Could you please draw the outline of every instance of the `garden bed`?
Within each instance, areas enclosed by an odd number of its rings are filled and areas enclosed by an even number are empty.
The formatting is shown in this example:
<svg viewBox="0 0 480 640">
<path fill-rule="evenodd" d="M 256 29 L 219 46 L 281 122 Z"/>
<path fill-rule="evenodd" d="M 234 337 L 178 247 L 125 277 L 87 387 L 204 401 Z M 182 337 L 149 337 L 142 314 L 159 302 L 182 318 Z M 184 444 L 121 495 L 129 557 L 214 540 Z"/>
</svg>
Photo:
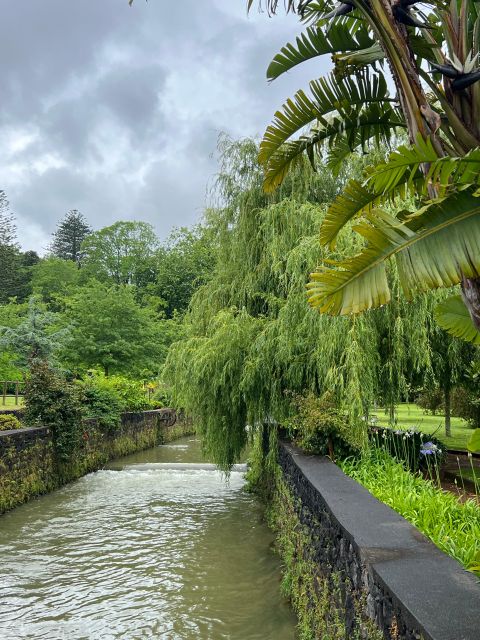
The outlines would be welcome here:
<svg viewBox="0 0 480 640">
<path fill-rule="evenodd" d="M 270 512 L 271 521 L 277 532 L 277 544 L 285 563 L 284 590 L 291 598 L 299 617 L 301 638 L 384 638 L 390 640 L 412 640 L 417 637 L 426 640 L 476 640 L 478 636 L 477 608 L 480 597 L 480 586 L 474 574 L 465 571 L 458 562 L 441 551 L 400 515 L 384 504 L 327 458 L 306 455 L 291 445 L 282 443 L 279 452 L 280 474 L 276 474 Z M 378 633 L 369 627 L 369 621 L 374 622 Z"/>
</svg>

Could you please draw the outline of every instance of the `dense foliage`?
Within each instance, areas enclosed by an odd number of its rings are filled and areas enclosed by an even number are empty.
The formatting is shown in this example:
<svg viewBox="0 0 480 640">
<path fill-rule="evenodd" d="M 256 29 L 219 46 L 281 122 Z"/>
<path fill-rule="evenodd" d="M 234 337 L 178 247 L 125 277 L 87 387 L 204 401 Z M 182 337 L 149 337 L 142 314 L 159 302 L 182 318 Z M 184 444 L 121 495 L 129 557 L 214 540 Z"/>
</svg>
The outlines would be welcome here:
<svg viewBox="0 0 480 640">
<path fill-rule="evenodd" d="M 303 153 L 314 165 L 328 154 L 329 165 L 338 168 L 353 151 L 394 141 L 399 128 L 407 130 L 410 144 L 396 148 L 386 161 L 372 163 L 360 180 L 353 177 L 328 209 L 320 231 L 320 242 L 332 247 L 341 231 L 350 230 L 364 241 L 356 256 L 341 251 L 336 260 L 324 260 L 312 275 L 308 286 L 310 304 L 321 312 L 335 315 L 354 314 L 384 305 L 393 298 L 388 275 L 389 264 L 394 260 L 403 292 L 408 298 L 433 289 L 460 285 L 459 291 L 438 306 L 436 317 L 441 326 L 456 336 L 480 345 L 480 225 L 478 220 L 480 171 L 480 106 L 478 54 L 480 49 L 479 8 L 472 0 L 448 3 L 432 2 L 420 22 L 413 13 L 415 2 L 396 3 L 391 0 L 354 0 L 344 3 L 289 0 L 284 5 L 311 25 L 292 43 L 287 43 L 271 62 L 266 75 L 272 80 L 313 57 L 332 54 L 333 72 L 310 83 L 310 96 L 301 90 L 277 112 L 260 145 L 259 159 L 265 170 L 265 190 L 270 191 L 279 185 Z M 393 200 L 399 205 L 407 192 L 415 196 L 407 206 L 390 207 Z M 279 4 L 277 0 L 260 1 L 274 14 Z M 390 97 L 389 84 L 395 87 L 395 97 Z"/>
<path fill-rule="evenodd" d="M 402 462 L 413 472 L 422 471 L 427 471 L 433 475 L 438 474 L 442 465 L 446 459 L 447 450 L 445 444 L 433 435 L 416 430 L 411 430 L 375 427 L 371 431 L 370 436 L 374 446 L 385 450 L 393 457 Z"/>
<path fill-rule="evenodd" d="M 14 430 L 22 427 L 21 423 L 17 417 L 11 414 L 0 414 L 0 431 Z"/>
<path fill-rule="evenodd" d="M 158 376 L 170 344 L 182 335 L 182 317 L 195 290 L 206 280 L 215 260 L 214 243 L 209 230 L 201 224 L 192 229 L 174 230 L 164 243 L 160 243 L 151 225 L 141 222 L 119 222 L 94 232 L 81 213 L 71 210 L 58 224 L 48 254 L 40 259 L 32 250 L 22 253 L 17 246 L 15 221 L 4 193 L 0 191 L 0 271 L 2 275 L 2 290 L 0 294 L 0 380 L 22 380 L 27 372 L 29 356 L 45 358 L 81 376 L 90 368 L 101 368 L 109 374 L 126 373 L 132 378 L 150 380 Z"/>
<path fill-rule="evenodd" d="M 335 254 L 319 246 L 317 235 L 327 204 L 334 197 L 347 175 L 353 175 L 362 168 L 358 159 L 345 164 L 343 173 L 335 177 L 328 168 L 319 166 L 316 174 L 311 174 L 301 162 L 274 195 L 265 195 L 262 186 L 262 176 L 256 163 L 257 147 L 252 141 L 231 142 L 222 140 L 221 170 L 217 182 L 217 206 L 207 212 L 207 225 L 216 233 L 217 261 L 210 279 L 194 294 L 185 323 L 186 338 L 173 344 L 167 359 L 165 377 L 173 389 L 175 402 L 195 417 L 207 450 L 219 464 L 227 468 L 238 456 L 247 438 L 246 425 L 283 422 L 295 413 L 291 394 L 320 396 L 328 392 L 337 411 L 347 419 L 357 442 L 362 440 L 369 411 L 374 402 L 390 407 L 427 381 L 435 379 L 432 331 L 438 331 L 431 320 L 436 296 L 422 296 L 408 304 L 400 294 L 397 274 L 393 264 L 387 273 L 394 296 L 391 305 L 356 318 L 334 318 L 318 314 L 306 305 L 305 288 L 308 266 Z M 358 248 L 349 233 L 339 237 L 337 250 L 354 252 Z"/>
<path fill-rule="evenodd" d="M 28 426 L 45 426 L 51 428 L 55 451 L 59 460 L 63 462 L 69 461 L 80 443 L 82 428 L 81 420 L 82 414 L 79 394 L 76 387 L 44 360 L 36 359 L 31 362 L 29 374 L 26 381 L 24 422 Z"/>
</svg>

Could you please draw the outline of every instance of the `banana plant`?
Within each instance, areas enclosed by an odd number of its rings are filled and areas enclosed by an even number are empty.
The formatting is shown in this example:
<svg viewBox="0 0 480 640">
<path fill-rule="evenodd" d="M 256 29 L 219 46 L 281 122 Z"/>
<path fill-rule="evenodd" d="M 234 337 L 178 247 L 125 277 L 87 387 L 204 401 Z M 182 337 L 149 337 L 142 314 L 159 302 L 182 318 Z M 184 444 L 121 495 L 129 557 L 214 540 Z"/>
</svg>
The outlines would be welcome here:
<svg viewBox="0 0 480 640">
<path fill-rule="evenodd" d="M 436 313 L 441 323 L 457 334 L 480 340 L 480 8 L 471 0 L 432 0 L 426 13 L 418 11 L 415 0 L 352 0 L 334 4 L 329 0 L 305 1 L 285 0 L 287 10 L 297 12 L 307 26 L 295 43 L 285 45 L 269 66 L 267 74 L 270 80 L 317 56 L 331 54 L 334 65 L 331 75 L 310 83 L 310 95 L 300 91 L 277 112 L 262 141 L 259 158 L 265 170 L 265 190 L 270 191 L 277 187 L 299 155 L 306 153 L 312 164 L 328 148 L 331 165 L 342 161 L 349 152 L 371 145 L 388 144 L 401 127 L 407 130 L 410 144 L 394 151 L 384 164 L 368 169 L 363 181 L 350 181 L 331 206 L 323 224 L 320 241 L 326 245 L 334 245 L 336 236 L 348 224 L 364 238 L 364 249 L 356 256 L 323 264 L 312 275 L 308 289 L 310 303 L 322 312 L 334 314 L 358 313 L 389 301 L 390 295 L 385 266 L 389 259 L 397 261 L 403 290 L 410 297 L 417 292 L 460 284 L 461 298 L 454 298 Z M 387 202 L 411 192 L 416 209 L 392 214 Z M 276 12 L 279 0 L 264 0 L 270 15 Z M 388 75 L 396 91 L 393 98 L 388 94 Z M 248 0 L 249 10 L 255 0 Z"/>
</svg>

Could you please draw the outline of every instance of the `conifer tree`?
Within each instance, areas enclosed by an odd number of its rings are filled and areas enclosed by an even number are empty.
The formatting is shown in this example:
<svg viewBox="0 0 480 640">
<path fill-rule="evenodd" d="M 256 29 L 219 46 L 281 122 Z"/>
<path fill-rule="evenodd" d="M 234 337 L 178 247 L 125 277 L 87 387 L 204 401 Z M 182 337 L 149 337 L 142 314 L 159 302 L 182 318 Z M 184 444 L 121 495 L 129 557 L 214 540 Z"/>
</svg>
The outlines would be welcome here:
<svg viewBox="0 0 480 640">
<path fill-rule="evenodd" d="M 50 252 L 56 257 L 66 260 L 71 260 L 80 265 L 82 254 L 81 246 L 84 240 L 92 231 L 85 218 L 78 210 L 74 209 L 67 213 L 63 220 L 57 225 L 57 229 L 53 234 L 53 240 L 50 247 Z"/>
<path fill-rule="evenodd" d="M 14 296 L 17 288 L 18 272 L 20 261 L 20 255 L 18 246 L 16 240 L 16 227 L 14 218 L 10 210 L 10 204 L 4 191 L 0 191 L 0 303 L 6 303 L 9 298 Z"/>
</svg>

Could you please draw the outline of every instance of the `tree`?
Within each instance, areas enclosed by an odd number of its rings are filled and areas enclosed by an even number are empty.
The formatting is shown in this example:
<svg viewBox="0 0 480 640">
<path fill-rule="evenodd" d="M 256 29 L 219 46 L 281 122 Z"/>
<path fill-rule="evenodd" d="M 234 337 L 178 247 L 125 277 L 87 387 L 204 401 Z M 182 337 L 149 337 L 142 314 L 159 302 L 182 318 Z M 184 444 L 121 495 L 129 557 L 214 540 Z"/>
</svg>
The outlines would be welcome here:
<svg viewBox="0 0 480 640">
<path fill-rule="evenodd" d="M 9 298 L 14 297 L 17 291 L 19 276 L 19 270 L 21 262 L 19 249 L 16 240 L 16 227 L 13 215 L 10 210 L 10 205 L 8 200 L 4 191 L 0 191 L 0 302 L 7 302 Z"/>
<path fill-rule="evenodd" d="M 182 313 L 186 311 L 194 291 L 207 280 L 215 264 L 214 243 L 206 227 L 197 226 L 192 229 L 183 228 L 173 231 L 166 244 L 160 248 L 157 255 L 156 282 L 152 288 L 166 304 L 165 311 L 168 317 L 172 317 L 175 311 Z"/>
<path fill-rule="evenodd" d="M 56 257 L 65 260 L 70 260 L 80 265 L 83 256 L 82 249 L 82 244 L 85 239 L 92 231 L 85 218 L 78 210 L 74 209 L 67 213 L 63 220 L 57 225 L 57 229 L 53 234 L 53 239 L 50 248 L 50 253 Z"/>
<path fill-rule="evenodd" d="M 120 221 L 91 234 L 86 238 L 82 246 L 84 254 L 84 277 L 94 277 L 102 281 L 118 285 L 139 285 L 148 281 L 153 282 L 155 278 L 155 253 L 158 247 L 158 239 L 151 225 L 143 222 L 128 222 Z"/>
<path fill-rule="evenodd" d="M 54 257 L 50 257 L 42 260 L 33 266 L 32 275 L 32 286 L 35 294 L 41 296 L 42 300 L 57 310 L 59 299 L 67 295 L 78 282 L 79 278 L 79 271 L 76 264 L 72 261 Z"/>
<path fill-rule="evenodd" d="M 222 168 L 217 181 L 218 208 L 210 212 L 207 219 L 215 238 L 216 264 L 206 283 L 195 292 L 185 319 L 185 336 L 171 345 L 163 376 L 172 387 L 176 404 L 193 416 L 205 447 L 216 463 L 227 468 L 238 456 L 247 438 L 246 424 L 251 425 L 251 431 L 262 429 L 265 424 L 285 424 L 292 411 L 292 397 L 311 394 L 321 397 L 327 392 L 339 413 L 351 430 L 352 439 L 364 442 L 366 421 L 370 408 L 379 398 L 387 406 L 399 401 L 414 372 L 420 379 L 429 362 L 428 336 L 424 328 L 429 308 L 421 296 L 410 304 L 399 294 L 389 306 L 355 318 L 339 318 L 318 314 L 305 303 L 306 265 L 334 255 L 322 249 L 318 242 L 318 229 L 325 213 L 325 205 L 336 193 L 344 180 L 358 172 L 359 167 L 350 158 L 336 180 L 324 165 L 315 173 L 310 172 L 302 157 L 276 192 L 267 196 L 262 190 L 262 176 L 255 161 L 258 150 L 252 141 L 242 141 L 223 146 Z M 348 234 L 339 240 L 340 250 L 354 250 L 354 238 Z M 393 264 L 389 280 L 398 288 L 398 275 Z"/>
<path fill-rule="evenodd" d="M 48 312 L 37 298 L 31 297 L 29 301 L 27 315 L 17 324 L 13 325 L 0 326 L 0 348 L 14 352 L 16 360 L 20 366 L 25 366 L 37 360 L 51 362 L 58 350 L 65 341 L 68 335 L 68 328 L 57 328 L 57 319 L 54 314 Z"/>
<path fill-rule="evenodd" d="M 157 372 L 167 347 L 164 342 L 169 340 L 168 329 L 164 334 L 161 323 L 157 321 L 151 310 L 140 307 L 135 300 L 133 288 L 124 285 L 109 287 L 93 280 L 87 285 L 78 289 L 68 301 L 67 319 L 71 325 L 71 337 L 63 353 L 64 359 L 72 368 L 82 370 L 99 367 L 103 369 L 106 375 L 116 373 L 139 375 L 146 372 Z"/>
<path fill-rule="evenodd" d="M 273 60 L 267 73 L 271 80 L 308 59 L 332 53 L 335 66 L 333 74 L 310 83 L 312 98 L 300 91 L 286 103 L 266 132 L 258 156 L 265 169 L 265 189 L 272 190 L 280 183 L 294 160 L 305 151 L 314 164 L 316 151 L 328 143 L 330 164 L 337 167 L 352 150 L 380 141 L 389 142 L 399 127 L 407 129 L 411 146 L 393 153 L 387 161 L 367 171 L 364 181 L 351 180 L 330 207 L 321 228 L 322 245 L 334 244 L 339 232 L 354 218 L 360 218 L 353 229 L 366 241 L 361 253 L 321 266 L 309 285 L 309 302 L 325 314 L 352 314 L 387 303 L 391 296 L 385 266 L 390 257 L 397 261 L 402 288 L 409 298 L 416 292 L 460 284 L 465 310 L 462 317 L 456 316 L 455 324 L 480 329 L 480 201 L 477 187 L 480 182 L 480 94 L 477 83 L 480 79 L 477 58 L 480 42 L 477 5 L 469 0 L 448 7 L 436 1 L 422 23 L 413 13 L 412 3 L 387 0 L 356 0 L 332 7 L 328 3 L 288 0 L 287 9 L 299 11 L 302 18 L 311 23 L 294 44 L 287 44 Z M 386 203 L 408 192 L 415 196 L 414 207 L 408 212 L 385 207 Z M 397 96 L 389 97 L 385 69 L 390 69 Z M 297 132 L 316 121 L 310 133 L 293 142 L 289 139 Z M 267 0 L 268 10 L 274 14 L 279 0 Z"/>
<path fill-rule="evenodd" d="M 41 260 L 36 251 L 29 250 L 19 254 L 18 261 L 17 283 L 14 292 L 14 296 L 18 302 L 23 302 L 29 299 L 32 293 L 32 274 L 35 266 Z"/>
</svg>

